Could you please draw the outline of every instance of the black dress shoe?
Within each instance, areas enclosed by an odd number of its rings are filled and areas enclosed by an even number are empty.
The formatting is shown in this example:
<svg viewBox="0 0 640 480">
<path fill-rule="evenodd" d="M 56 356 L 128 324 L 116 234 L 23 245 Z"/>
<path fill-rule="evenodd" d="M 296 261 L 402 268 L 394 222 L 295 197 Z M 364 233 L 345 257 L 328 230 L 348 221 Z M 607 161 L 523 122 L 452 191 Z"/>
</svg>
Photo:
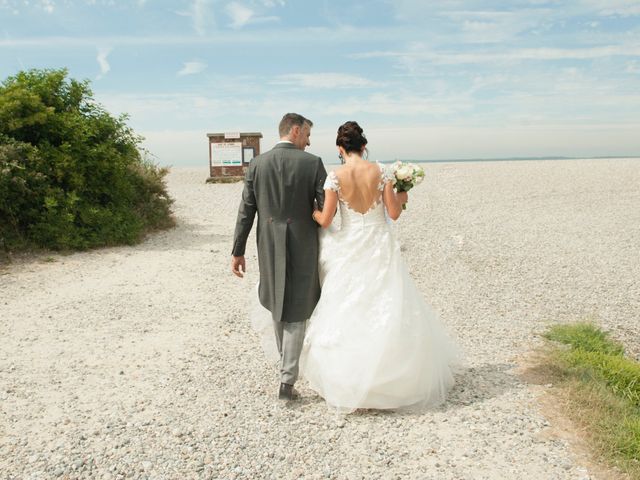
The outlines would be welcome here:
<svg viewBox="0 0 640 480">
<path fill-rule="evenodd" d="M 299 396 L 297 392 L 293 389 L 293 385 L 282 383 L 280 384 L 278 399 L 282 400 L 286 400 L 288 401 L 292 400 L 296 400 Z"/>
</svg>

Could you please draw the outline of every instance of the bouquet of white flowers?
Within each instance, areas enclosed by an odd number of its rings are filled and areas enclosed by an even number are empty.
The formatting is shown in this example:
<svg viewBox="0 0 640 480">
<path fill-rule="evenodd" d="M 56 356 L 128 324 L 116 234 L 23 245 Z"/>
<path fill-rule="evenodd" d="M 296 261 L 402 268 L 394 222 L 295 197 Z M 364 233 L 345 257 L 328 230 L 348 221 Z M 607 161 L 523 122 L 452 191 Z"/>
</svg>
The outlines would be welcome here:
<svg viewBox="0 0 640 480">
<path fill-rule="evenodd" d="M 399 192 L 407 192 L 416 185 L 420 184 L 424 180 L 425 174 L 424 169 L 418 165 L 411 163 L 407 163 L 396 161 L 392 166 L 392 170 L 394 177 L 393 182 L 395 189 Z M 406 209 L 406 204 L 403 204 L 403 209 Z"/>
</svg>

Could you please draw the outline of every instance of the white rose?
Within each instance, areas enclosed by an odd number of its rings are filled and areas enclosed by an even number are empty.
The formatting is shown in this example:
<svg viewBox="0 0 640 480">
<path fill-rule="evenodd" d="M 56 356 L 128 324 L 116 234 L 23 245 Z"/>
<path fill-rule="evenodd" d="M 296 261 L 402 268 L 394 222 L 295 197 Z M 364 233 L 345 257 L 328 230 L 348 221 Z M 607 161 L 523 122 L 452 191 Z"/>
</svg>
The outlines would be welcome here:
<svg viewBox="0 0 640 480">
<path fill-rule="evenodd" d="M 411 178 L 413 174 L 413 169 L 409 166 L 402 166 L 396 170 L 396 177 L 401 180 L 407 180 Z"/>
</svg>

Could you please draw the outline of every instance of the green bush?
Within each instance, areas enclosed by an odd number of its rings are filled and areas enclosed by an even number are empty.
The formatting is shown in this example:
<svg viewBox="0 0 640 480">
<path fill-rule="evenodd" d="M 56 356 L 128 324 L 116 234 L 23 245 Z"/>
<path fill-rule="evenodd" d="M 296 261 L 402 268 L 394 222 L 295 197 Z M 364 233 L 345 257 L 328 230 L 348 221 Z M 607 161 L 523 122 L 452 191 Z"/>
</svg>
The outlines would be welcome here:
<svg viewBox="0 0 640 480">
<path fill-rule="evenodd" d="M 172 201 L 167 192 L 164 178 L 169 171 L 144 160 L 140 153 L 141 139 L 126 124 L 127 116 L 113 117 L 94 100 L 88 82 L 68 79 L 66 69 L 56 70 L 29 70 L 8 78 L 0 86 L 0 244 L 7 250 L 37 247 L 57 249 L 82 249 L 106 245 L 131 244 L 140 240 L 148 231 L 174 225 L 170 209 Z"/>
</svg>

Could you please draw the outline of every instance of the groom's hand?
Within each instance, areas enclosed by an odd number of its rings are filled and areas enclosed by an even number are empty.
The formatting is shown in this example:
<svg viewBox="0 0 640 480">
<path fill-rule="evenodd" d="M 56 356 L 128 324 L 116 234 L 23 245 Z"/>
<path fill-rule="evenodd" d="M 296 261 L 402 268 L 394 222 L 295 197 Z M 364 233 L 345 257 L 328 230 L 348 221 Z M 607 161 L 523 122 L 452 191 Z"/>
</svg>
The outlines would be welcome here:
<svg viewBox="0 0 640 480">
<path fill-rule="evenodd" d="M 232 268 L 232 272 L 238 277 L 243 278 L 244 274 L 246 271 L 245 256 L 232 256 L 232 260 L 231 264 Z"/>
</svg>

